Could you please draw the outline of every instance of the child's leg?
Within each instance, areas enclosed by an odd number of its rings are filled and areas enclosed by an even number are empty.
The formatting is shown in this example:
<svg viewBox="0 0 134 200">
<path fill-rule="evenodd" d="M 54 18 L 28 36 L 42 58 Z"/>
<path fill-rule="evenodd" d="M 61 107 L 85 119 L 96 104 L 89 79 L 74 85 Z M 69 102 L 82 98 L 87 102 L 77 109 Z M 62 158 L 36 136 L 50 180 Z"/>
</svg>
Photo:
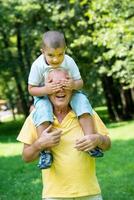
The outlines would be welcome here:
<svg viewBox="0 0 134 200">
<path fill-rule="evenodd" d="M 32 117 L 35 127 L 36 125 L 37 133 L 38 137 L 41 137 L 40 136 L 45 129 L 49 126 L 52 121 L 53 123 L 53 113 L 52 106 L 48 98 L 47 97 L 39 98 L 36 97 L 35 104 L 35 111 L 33 113 L 33 119 Z M 49 150 L 44 150 L 46 151 L 42 151 L 41 154 L 38 165 L 40 169 L 45 169 L 50 167 L 52 163 L 52 156 Z"/>
<path fill-rule="evenodd" d="M 84 134 L 85 135 L 94 134 L 95 133 L 95 129 L 92 116 L 90 115 L 91 114 L 86 113 L 82 114 L 79 118 L 79 122 L 83 130 Z"/>
<path fill-rule="evenodd" d="M 53 111 L 51 103 L 48 98 L 47 96 L 46 96 L 42 98 L 36 97 L 35 98 L 34 104 L 35 108 L 35 109 L 32 116 L 33 122 L 36 127 L 36 128 L 40 126 L 39 131 L 39 135 L 41 131 L 42 131 L 44 124 L 47 129 L 47 125 L 53 122 Z"/>
<path fill-rule="evenodd" d="M 45 122 L 41 124 L 37 127 L 36 128 L 38 137 L 40 137 L 41 133 L 47 128 L 48 128 L 51 123 L 52 122 Z"/>
<path fill-rule="evenodd" d="M 70 103 L 72 108 L 76 114 L 79 119 L 79 122 L 82 128 L 85 135 L 92 134 L 94 134 L 95 133 L 94 128 L 93 117 L 92 119 L 93 110 L 87 98 L 83 93 L 79 92 L 75 92 L 72 96 L 71 101 Z"/>
<path fill-rule="evenodd" d="M 95 129 L 93 120 L 92 116 L 93 112 L 93 110 L 87 98 L 84 94 L 79 92 L 75 92 L 73 95 L 70 103 L 72 108 L 75 112 L 78 118 L 79 118 L 79 122 L 83 130 L 84 134 L 84 135 L 95 134 Z M 89 154 L 94 157 L 102 157 L 103 155 L 102 151 L 97 148 L 98 149 L 96 149 L 89 151 Z"/>
</svg>

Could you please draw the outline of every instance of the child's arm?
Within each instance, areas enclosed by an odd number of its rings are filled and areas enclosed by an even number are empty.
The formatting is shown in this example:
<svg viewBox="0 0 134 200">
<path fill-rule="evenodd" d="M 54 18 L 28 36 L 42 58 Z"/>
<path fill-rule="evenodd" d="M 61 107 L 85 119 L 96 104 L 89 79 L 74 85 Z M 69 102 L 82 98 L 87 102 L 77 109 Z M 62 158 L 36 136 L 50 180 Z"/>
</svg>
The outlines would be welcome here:
<svg viewBox="0 0 134 200">
<path fill-rule="evenodd" d="M 40 86 L 42 87 L 38 86 L 28 85 L 28 89 L 29 93 L 33 96 L 42 96 L 54 93 L 58 91 L 59 89 L 60 87 L 61 89 L 61 84 L 59 83 L 55 84 L 54 82 L 48 82 L 44 85 L 46 86 Z"/>
</svg>

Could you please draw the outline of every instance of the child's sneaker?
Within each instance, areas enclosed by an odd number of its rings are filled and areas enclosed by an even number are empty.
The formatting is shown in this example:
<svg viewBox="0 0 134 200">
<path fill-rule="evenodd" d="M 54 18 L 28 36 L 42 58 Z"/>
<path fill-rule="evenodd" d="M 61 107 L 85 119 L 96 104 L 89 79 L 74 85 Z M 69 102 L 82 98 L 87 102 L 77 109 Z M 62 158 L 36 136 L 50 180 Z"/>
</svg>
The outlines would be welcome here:
<svg viewBox="0 0 134 200">
<path fill-rule="evenodd" d="M 53 159 L 53 157 L 50 151 L 42 151 L 40 154 L 39 162 L 38 167 L 41 169 L 46 169 L 51 167 Z"/>
<path fill-rule="evenodd" d="M 94 149 L 87 152 L 89 153 L 91 157 L 97 157 L 95 158 L 99 157 L 103 157 L 104 154 L 100 148 L 97 147 Z"/>
</svg>

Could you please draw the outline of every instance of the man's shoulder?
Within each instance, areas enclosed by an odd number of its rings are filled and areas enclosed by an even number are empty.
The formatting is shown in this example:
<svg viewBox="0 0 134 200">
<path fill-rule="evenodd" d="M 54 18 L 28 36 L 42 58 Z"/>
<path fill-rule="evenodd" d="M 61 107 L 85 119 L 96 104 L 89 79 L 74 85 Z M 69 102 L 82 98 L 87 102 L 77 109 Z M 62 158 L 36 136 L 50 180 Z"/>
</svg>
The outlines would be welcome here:
<svg viewBox="0 0 134 200">
<path fill-rule="evenodd" d="M 33 127 L 34 127 L 34 124 L 32 118 L 34 111 L 34 109 L 29 115 L 28 117 L 27 115 L 27 119 L 26 117 L 24 124 L 27 124 Z"/>
<path fill-rule="evenodd" d="M 37 135 L 36 128 L 33 123 L 32 118 L 32 111 L 31 113 L 26 119 L 23 125 L 17 138 L 17 140 L 23 143 L 27 144 L 31 144 L 37 139 Z"/>
</svg>

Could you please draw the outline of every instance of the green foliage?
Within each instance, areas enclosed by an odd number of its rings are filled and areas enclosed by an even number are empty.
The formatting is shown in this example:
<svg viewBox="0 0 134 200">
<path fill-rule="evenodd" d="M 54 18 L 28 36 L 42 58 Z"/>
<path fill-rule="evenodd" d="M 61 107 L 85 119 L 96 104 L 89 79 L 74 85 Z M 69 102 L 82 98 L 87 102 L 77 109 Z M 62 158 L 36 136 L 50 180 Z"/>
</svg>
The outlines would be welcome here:
<svg viewBox="0 0 134 200">
<path fill-rule="evenodd" d="M 86 15 L 89 19 L 89 25 L 93 24 L 94 30 L 92 33 L 92 38 L 93 44 L 100 48 L 98 49 L 103 49 L 101 53 L 97 59 L 96 57 L 96 63 L 100 64 L 100 68 L 99 71 L 102 75 L 104 73 L 109 76 L 113 76 L 113 78 L 118 79 L 120 83 L 124 85 L 126 88 L 130 87 L 134 87 L 134 55 L 133 57 L 134 47 L 133 45 L 134 41 L 133 37 L 134 33 L 133 25 L 134 21 L 134 16 L 132 11 L 134 7 L 134 1 L 121 1 L 118 3 L 115 1 L 92 1 L 91 6 Z M 91 18 L 90 13 L 94 11 L 93 19 Z"/>
<path fill-rule="evenodd" d="M 40 50 L 42 33 L 51 29 L 55 29 L 64 32 L 67 42 L 67 52 L 74 58 L 80 69 L 85 84 L 84 88 L 94 106 L 99 105 L 104 105 L 107 101 L 107 99 L 104 89 L 102 77 L 112 77 L 114 83 L 118 88 L 127 89 L 134 88 L 134 30 L 133 26 L 134 22 L 134 16 L 133 12 L 134 6 L 134 2 L 130 0 L 122 0 L 118 2 L 115 0 L 97 0 L 91 1 L 83 0 L 55 1 L 43 0 L 39 1 L 35 0 L 12 0 L 2 0 L 0 10 L 0 47 L 2 50 L 0 53 L 0 60 L 1 82 L 6 82 L 7 88 L 10 83 L 6 80 L 13 80 L 9 81 L 14 88 L 14 92 L 16 97 L 15 101 L 17 102 L 18 98 L 22 101 L 28 103 L 29 96 L 27 90 L 27 79 L 31 65 L 35 58 L 40 54 Z M 8 99 L 10 91 L 9 90 L 4 94 Z M 0 90 L 4 91 L 5 84 L 2 85 Z M 29 109 L 23 105 L 23 110 Z M 118 97 L 122 91 L 118 90 Z M 23 100 L 21 94 L 23 94 Z"/>
</svg>

